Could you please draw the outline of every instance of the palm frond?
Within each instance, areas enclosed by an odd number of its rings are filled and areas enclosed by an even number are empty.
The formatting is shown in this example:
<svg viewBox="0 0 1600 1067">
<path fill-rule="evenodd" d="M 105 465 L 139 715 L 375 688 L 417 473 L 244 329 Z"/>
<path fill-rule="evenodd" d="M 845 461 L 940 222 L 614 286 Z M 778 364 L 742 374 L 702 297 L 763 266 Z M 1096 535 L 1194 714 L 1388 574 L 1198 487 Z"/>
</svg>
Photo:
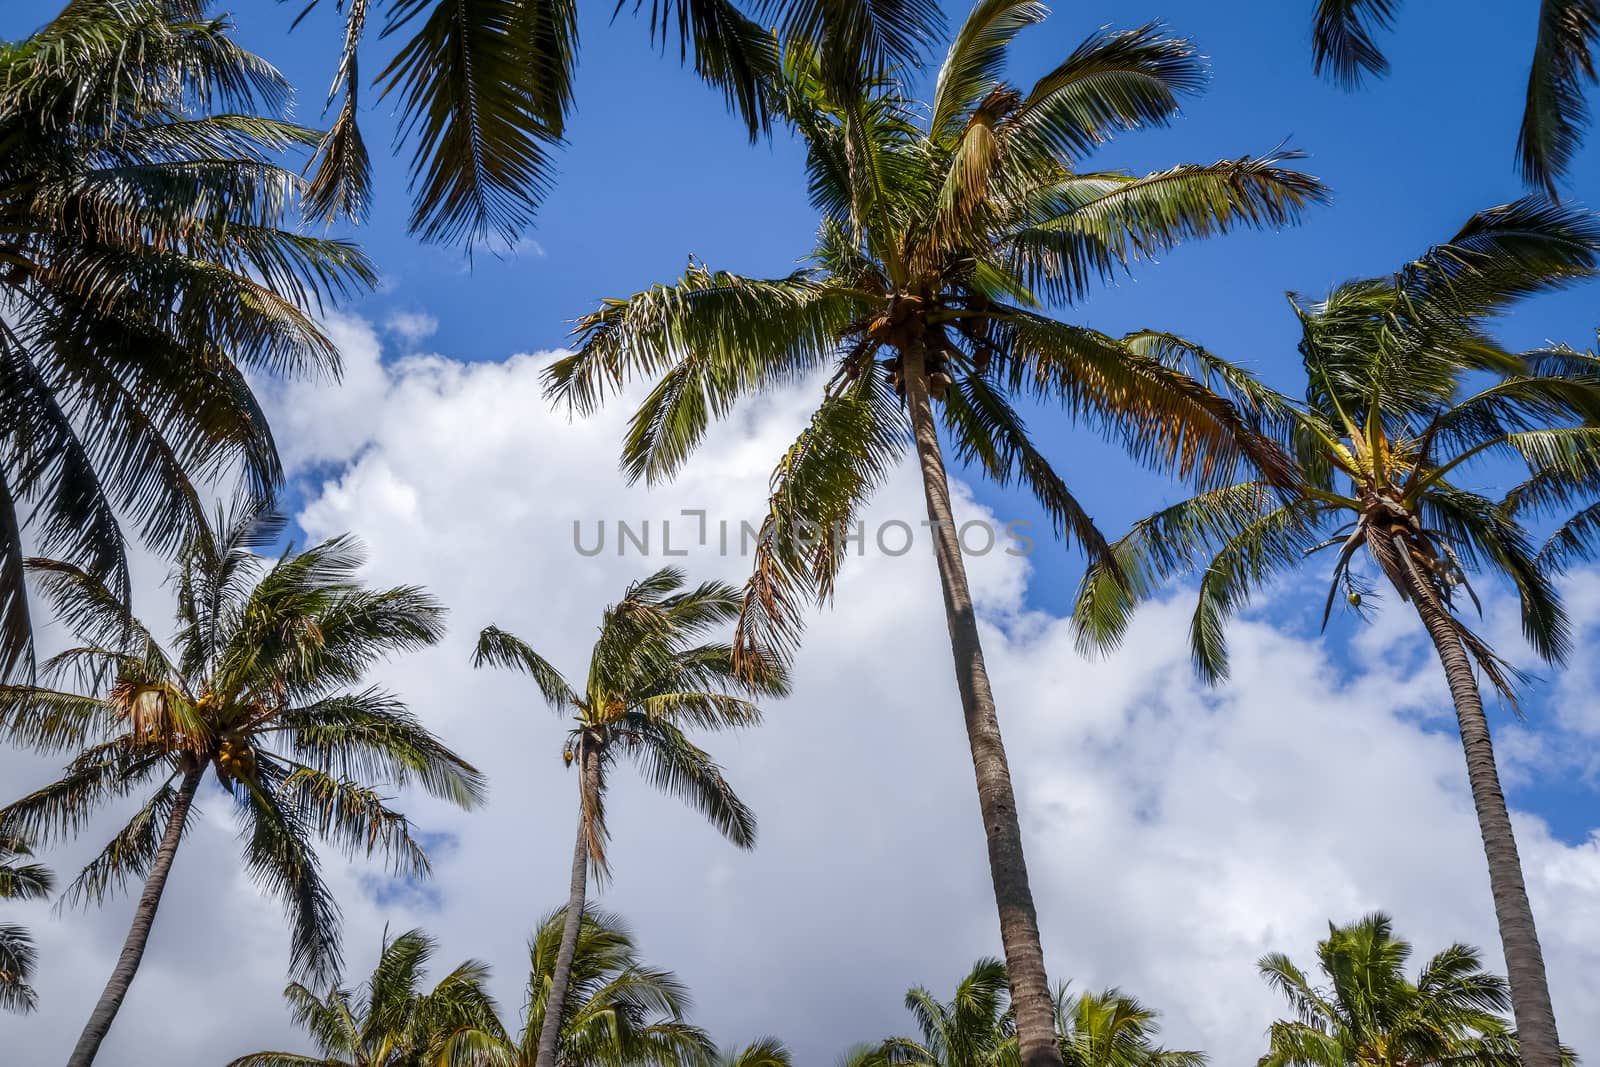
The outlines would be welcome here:
<svg viewBox="0 0 1600 1067">
<path fill-rule="evenodd" d="M 1399 7 L 1398 0 L 1317 0 L 1313 18 L 1313 64 L 1315 73 L 1322 75 L 1325 69 L 1330 77 L 1347 86 L 1356 86 L 1365 75 L 1383 75 L 1389 70 L 1389 64 L 1374 39 L 1374 32 L 1389 28 Z"/>
<path fill-rule="evenodd" d="M 1600 81 L 1595 62 L 1595 50 L 1600 41 L 1600 5 L 1593 0 L 1541 0 L 1538 33 L 1528 81 L 1526 103 L 1517 145 L 1517 158 L 1526 184 L 1542 188 L 1550 197 L 1556 196 L 1556 182 L 1569 168 L 1590 118 L 1585 89 Z"/>
<path fill-rule="evenodd" d="M 1199 93 L 1206 79 L 1206 65 L 1190 41 L 1168 35 L 1160 23 L 1152 22 L 1127 31 L 1104 30 L 1081 43 L 1065 61 L 1035 84 L 1014 114 L 1007 119 L 1007 132 L 1026 154 L 1052 157 L 1065 161 L 1081 158 L 1121 130 L 1166 125 L 1179 109 L 1181 96 Z"/>
<path fill-rule="evenodd" d="M 739 847 L 754 847 L 756 833 L 755 816 L 737 796 L 709 755 L 689 741 L 682 731 L 669 722 L 639 713 L 626 715 L 623 751 L 634 759 L 652 785 L 683 800 L 707 817 L 722 834 Z"/>
<path fill-rule="evenodd" d="M 525 4 L 507 0 L 465 0 L 445 4 L 429 0 L 397 0 L 389 6 L 385 36 L 416 27 L 378 77 L 382 99 L 394 93 L 400 112 L 400 137 L 412 143 L 411 176 L 415 191 L 409 229 L 425 241 L 475 244 L 494 237 L 510 245 L 528 228 L 555 178 L 549 150 L 560 144 L 576 39 L 576 5 L 566 0 Z"/>
</svg>

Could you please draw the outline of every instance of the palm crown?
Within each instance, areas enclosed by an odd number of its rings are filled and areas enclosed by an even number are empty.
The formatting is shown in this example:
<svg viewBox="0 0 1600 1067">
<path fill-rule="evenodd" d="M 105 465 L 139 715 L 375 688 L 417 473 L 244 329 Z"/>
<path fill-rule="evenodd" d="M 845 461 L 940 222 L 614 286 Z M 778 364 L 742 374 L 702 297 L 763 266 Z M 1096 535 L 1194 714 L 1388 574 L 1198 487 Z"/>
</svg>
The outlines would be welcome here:
<svg viewBox="0 0 1600 1067">
<path fill-rule="evenodd" d="M 1018 396 L 1055 402 L 1124 443 L 1140 460 L 1209 482 L 1228 477 L 1242 457 L 1274 470 L 1279 460 L 1233 407 L 1183 373 L 1193 359 L 1152 333 L 1117 339 L 1048 317 L 1040 302 L 1070 300 L 1130 261 L 1189 239 L 1239 227 L 1284 225 L 1323 193 L 1318 182 L 1267 157 L 1179 167 L 1141 177 L 1075 169 L 1079 158 L 1123 128 L 1164 124 L 1202 81 L 1202 64 L 1190 45 L 1151 26 L 1092 37 L 1026 92 L 1003 81 L 1004 62 L 1017 31 L 1044 18 L 1043 6 L 1021 0 L 987 0 L 976 7 L 952 44 L 926 112 L 891 80 L 870 80 L 864 93 L 842 99 L 828 91 L 813 52 L 795 46 L 787 57 L 783 108 L 807 144 L 811 196 L 823 219 L 811 265 L 781 279 L 752 279 L 693 263 L 682 279 L 603 306 L 578 322 L 579 349 L 549 369 L 550 392 L 584 412 L 631 377 L 660 378 L 631 421 L 622 461 L 627 475 L 652 481 L 673 476 L 715 419 L 752 392 L 826 370 L 830 374 L 814 418 L 778 466 L 735 644 L 792 648 L 805 600 L 828 595 L 842 559 L 842 532 L 910 442 L 909 423 L 896 393 L 915 374 L 929 382 L 958 455 L 1002 483 L 1020 482 L 1036 495 L 1055 523 L 1096 553 L 1105 541 L 1064 481 L 1033 443 L 1014 401 Z"/>
<path fill-rule="evenodd" d="M 685 1020 L 691 1002 L 687 988 L 672 972 L 645 964 L 630 931 L 621 919 L 604 911 L 584 910 L 560 1019 L 555 1063 L 567 1067 L 601 1062 L 622 1067 L 709 1067 L 716 1062 L 717 1049 L 706 1032 Z M 534 1067 L 566 916 L 562 909 L 545 916 L 529 945 L 530 963 L 523 1025 L 515 1031 L 493 1016 L 478 1030 L 462 1032 L 443 1045 L 443 1062 L 481 1064 L 485 1067 Z"/>
<path fill-rule="evenodd" d="M 1488 321 L 1522 297 L 1592 275 L 1600 263 L 1600 228 L 1592 217 L 1536 200 L 1480 212 L 1456 236 L 1390 278 L 1347 283 L 1299 314 L 1308 393 L 1301 406 L 1252 390 L 1258 411 L 1279 429 L 1298 459 L 1298 476 L 1275 486 L 1251 480 L 1201 493 L 1140 522 L 1084 577 L 1073 619 L 1083 645 L 1115 645 L 1125 632 L 1133 605 L 1174 574 L 1202 570 L 1189 639 L 1196 668 L 1212 681 L 1226 674 L 1225 622 L 1257 588 L 1318 550 L 1337 548 L 1323 625 L 1341 588 L 1352 607 L 1365 608 L 1371 588 L 1357 565 L 1361 556 L 1416 611 L 1440 659 L 1455 710 L 1527 1064 L 1559 1067 L 1559 1040 L 1539 943 L 1474 667 L 1514 705 L 1518 671 L 1467 626 L 1459 611 L 1462 595 L 1477 603 L 1469 574 L 1482 569 L 1506 578 L 1518 591 L 1524 632 L 1537 655 L 1556 663 L 1569 651 L 1569 627 L 1548 567 L 1542 566 L 1515 506 L 1467 486 L 1473 462 L 1497 457 L 1526 469 L 1522 506 L 1550 506 L 1596 488 L 1600 439 L 1600 361 L 1565 349 L 1518 356 L 1504 350 L 1487 332 Z M 1585 535 L 1583 512 L 1553 542 Z"/>
<path fill-rule="evenodd" d="M 1141 520 L 1083 580 L 1074 617 L 1084 647 L 1114 645 L 1126 630 L 1133 606 L 1178 573 L 1201 571 L 1199 595 L 1190 630 L 1191 655 L 1200 674 L 1215 680 L 1227 674 L 1226 621 L 1256 589 L 1316 551 L 1336 549 L 1326 610 L 1341 591 L 1352 606 L 1367 607 L 1373 589 L 1354 564 L 1362 550 L 1404 599 L 1435 598 L 1447 609 L 1474 595 L 1469 573 L 1482 568 L 1506 577 L 1518 591 L 1525 633 L 1538 655 L 1556 662 L 1570 646 L 1566 617 L 1532 539 L 1512 509 L 1462 482 L 1473 462 L 1498 457 L 1523 466 L 1534 481 L 1524 489 L 1526 507 L 1592 482 L 1600 435 L 1589 423 L 1600 414 L 1600 362 L 1567 349 L 1512 355 L 1485 333 L 1489 322 L 1519 298 L 1588 276 L 1600 265 L 1600 227 L 1585 213 L 1529 200 L 1479 213 L 1453 238 L 1389 278 L 1346 283 L 1320 303 L 1299 307 L 1307 394 L 1301 405 L 1254 390 L 1250 401 L 1277 427 L 1300 466 L 1296 481 L 1275 486 L 1257 478 L 1218 487 Z M 1511 698 L 1517 674 L 1452 612 L 1456 632 L 1494 685 Z"/>
<path fill-rule="evenodd" d="M 95 902 L 150 870 L 180 798 L 184 811 L 207 770 L 235 803 L 247 872 L 284 903 L 293 932 L 292 967 L 322 977 L 335 973 L 339 962 L 337 907 L 321 877 L 312 839 L 320 836 L 353 855 L 385 854 L 399 874 L 420 878 L 430 864 L 405 815 L 388 805 L 379 787 L 414 785 L 466 808 L 483 799 L 481 775 L 437 740 L 394 695 L 377 688 L 357 688 L 368 668 L 388 653 L 432 645 L 442 635 L 442 608 L 415 586 L 369 591 L 356 578 L 363 557 L 355 541 L 342 536 L 268 563 L 251 551 L 276 540 L 282 524 L 255 507 L 245 507 L 190 543 L 175 571 L 178 633 L 170 651 L 100 581 L 67 563 L 35 560 L 35 571 L 61 617 L 83 641 L 43 665 L 50 677 L 76 677 L 86 692 L 19 685 L 0 687 L 0 727 L 11 741 L 45 752 L 77 751 L 63 777 L 0 810 L 0 832 L 50 839 L 76 831 L 98 808 L 154 784 L 143 805 L 69 887 L 67 899 Z"/>
<path fill-rule="evenodd" d="M 787 693 L 787 671 L 771 656 L 764 657 L 752 681 L 735 675 L 731 648 L 725 643 L 702 643 L 708 632 L 726 624 L 738 612 L 739 594 L 725 583 L 707 582 L 686 590 L 683 572 L 667 567 L 631 585 L 619 602 L 606 608 L 582 690 L 568 683 L 556 668 L 523 641 L 492 625 L 482 632 L 473 663 L 506 667 L 528 672 L 553 710 L 574 715 L 563 759 L 594 779 L 583 784 L 583 829 L 591 862 L 596 872 L 605 873 L 607 832 L 603 802 L 608 774 L 620 756 L 633 758 L 654 786 L 678 795 L 699 810 L 732 842 L 749 848 L 755 841 L 755 820 L 707 753 L 690 741 L 684 728 L 719 729 L 756 725 L 761 711 L 749 696 Z"/>
<path fill-rule="evenodd" d="M 1274 1022 L 1269 1032 L 1269 1051 L 1260 1059 L 1260 1067 L 1391 1067 L 1454 1064 L 1464 1067 L 1516 1067 L 1522 1063 L 1516 1039 L 1502 1015 L 1510 1005 L 1506 980 L 1483 970 L 1477 949 L 1454 943 L 1425 962 L 1414 984 L 1404 974 L 1413 946 L 1394 935 L 1390 918 L 1380 912 L 1342 927 L 1329 924 L 1329 936 L 1317 945 L 1317 961 L 1327 986 L 1316 986 L 1284 953 L 1264 956 L 1258 965 L 1264 981 L 1288 1001 L 1296 1018 Z M 1574 1062 L 1570 1050 L 1563 1050 L 1563 1062 Z"/>
<path fill-rule="evenodd" d="M 1007 999 L 1007 976 L 1003 962 L 984 958 L 960 981 L 950 1002 L 941 1001 L 926 989 L 917 986 L 906 993 L 905 1004 L 917 1022 L 919 1038 L 894 1037 L 876 1046 L 856 1050 L 846 1061 L 852 1067 L 1014 1067 L 1020 1062 L 1015 1026 Z M 1157 1013 L 1114 987 L 1098 993 L 1071 994 L 1064 985 L 1054 992 L 1054 1021 L 1057 1044 L 1067 1067 L 1204 1067 L 1206 1056 L 1197 1052 L 1166 1049 L 1157 1043 L 1160 1028 Z"/>
<path fill-rule="evenodd" d="M 311 316 L 324 300 L 374 279 L 366 259 L 348 243 L 302 236 L 291 228 L 302 179 L 276 163 L 285 152 L 315 143 L 315 132 L 273 117 L 289 102 L 289 86 L 271 66 L 232 43 L 225 21 L 206 17 L 204 0 L 73 0 L 49 25 L 25 41 L 0 44 L 0 460 L 0 669 L 12 670 L 32 649 L 24 578 L 23 517 L 33 507 L 30 532 L 43 552 L 74 563 L 128 595 L 121 518 L 133 523 L 157 552 L 175 551 L 206 519 L 197 485 L 236 466 L 257 495 L 270 491 L 282 477 L 273 439 L 244 372 L 337 372 L 336 349 Z"/>
<path fill-rule="evenodd" d="M 310 1035 L 318 1050 L 316 1057 L 286 1052 L 257 1052 L 234 1059 L 227 1067 L 424 1067 L 455 1035 L 481 1027 L 494 1017 L 495 1004 L 484 988 L 489 976 L 487 965 L 471 960 L 461 963 L 426 993 L 422 989 L 426 968 L 437 948 L 435 940 L 420 930 L 411 930 L 387 941 L 368 980 L 356 991 L 338 985 L 321 995 L 301 983 L 290 983 L 283 992 L 296 1024 Z"/>
</svg>

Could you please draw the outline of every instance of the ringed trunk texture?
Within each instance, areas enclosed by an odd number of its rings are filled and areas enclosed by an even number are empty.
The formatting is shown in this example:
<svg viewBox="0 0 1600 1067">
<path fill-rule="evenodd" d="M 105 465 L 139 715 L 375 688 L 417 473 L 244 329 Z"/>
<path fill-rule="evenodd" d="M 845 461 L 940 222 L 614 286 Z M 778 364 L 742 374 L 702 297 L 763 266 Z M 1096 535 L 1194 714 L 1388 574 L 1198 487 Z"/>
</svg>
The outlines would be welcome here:
<svg viewBox="0 0 1600 1067">
<path fill-rule="evenodd" d="M 989 679 L 984 662 L 974 608 L 951 511 L 950 496 L 925 377 L 925 353 L 919 345 L 909 345 L 902 352 L 902 368 L 945 605 L 957 680 L 976 779 L 1023 1067 L 1063 1067 L 1055 1032 L 1053 1002 L 1048 985 L 1036 912 L 1029 883 L 1016 804 Z"/>
<path fill-rule="evenodd" d="M 131 927 L 113 972 L 67 1062 L 67 1067 L 90 1067 L 111 1027 L 138 970 L 199 783 L 205 769 L 203 765 L 184 772 L 160 843 L 135 911 Z"/>
<path fill-rule="evenodd" d="M 588 830 L 590 788 L 598 785 L 599 753 L 589 744 L 582 742 L 580 770 L 580 809 L 563 930 L 545 1007 L 535 1067 L 555 1067 L 562 1017 L 585 908 L 588 855 Z"/>
<path fill-rule="evenodd" d="M 1448 613 L 1433 591 L 1411 574 L 1408 591 L 1437 650 L 1450 687 L 1464 749 L 1471 792 L 1486 856 L 1499 933 L 1507 966 L 1514 1019 L 1519 1036 L 1521 1061 L 1527 1067 L 1560 1067 L 1559 1040 L 1543 959 L 1506 803 L 1499 780 L 1489 730 L 1472 663 Z"/>
</svg>

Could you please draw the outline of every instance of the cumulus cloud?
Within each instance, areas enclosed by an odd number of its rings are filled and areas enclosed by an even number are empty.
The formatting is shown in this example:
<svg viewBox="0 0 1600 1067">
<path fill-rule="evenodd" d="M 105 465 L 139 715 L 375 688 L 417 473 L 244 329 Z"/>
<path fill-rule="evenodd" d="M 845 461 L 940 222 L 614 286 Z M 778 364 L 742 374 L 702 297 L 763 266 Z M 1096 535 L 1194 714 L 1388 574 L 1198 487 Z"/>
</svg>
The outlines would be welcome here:
<svg viewBox="0 0 1600 1067">
<path fill-rule="evenodd" d="M 429 313 L 417 311 L 399 311 L 390 315 L 385 322 L 385 329 L 409 345 L 416 345 L 437 333 L 439 324 L 437 318 Z"/>
<path fill-rule="evenodd" d="M 1193 682 L 1183 641 L 1186 604 L 1156 603 L 1138 619 L 1121 654 L 1089 663 L 1075 654 L 1065 621 L 1027 608 L 1028 560 L 997 551 L 970 561 L 1019 794 L 1051 975 L 1086 987 L 1117 983 L 1165 1012 L 1171 1045 L 1209 1049 L 1218 1065 L 1253 1061 L 1277 1006 L 1254 974 L 1254 958 L 1280 948 L 1305 959 L 1328 922 L 1385 907 L 1424 953 L 1458 938 L 1476 943 L 1500 966 L 1488 888 L 1457 743 L 1439 712 L 1447 697 L 1414 627 L 1392 612 L 1332 660 L 1323 642 L 1277 629 L 1261 614 L 1234 628 L 1235 681 L 1215 692 Z M 549 409 L 538 384 L 548 353 L 473 364 L 428 354 L 385 363 L 370 325 L 336 323 L 350 366 L 341 389 L 292 386 L 269 397 L 275 426 L 308 492 L 298 522 L 313 539 L 353 529 L 370 545 L 374 580 L 425 583 L 452 606 L 452 634 L 441 647 L 385 666 L 380 675 L 491 778 L 491 804 L 473 815 L 410 799 L 420 827 L 446 841 L 428 894 L 375 883 L 369 866 L 334 864 L 353 975 L 370 965 L 383 932 L 424 925 L 442 939 L 439 971 L 470 955 L 490 961 L 508 1014 L 521 1004 L 528 930 L 564 896 L 576 784 L 560 760 L 564 728 L 522 678 L 468 668 L 471 640 L 490 621 L 516 632 L 572 673 L 582 670 L 601 607 L 633 579 L 667 562 L 737 581 L 748 562 L 711 544 L 670 560 L 659 555 L 659 525 L 690 509 L 734 523 L 759 516 L 771 464 L 804 421 L 810 392 L 783 393 L 740 410 L 674 485 L 652 491 L 623 485 L 614 464 L 626 408 L 573 424 Z M 762 820 L 759 848 L 742 855 L 679 804 L 620 774 L 610 809 L 615 877 L 600 899 L 634 923 L 650 961 L 678 970 L 698 996 L 697 1018 L 729 1045 L 769 1032 L 785 1037 L 806 1063 L 831 1062 L 846 1045 L 905 1029 L 900 993 L 915 982 L 947 990 L 977 956 L 999 952 L 981 830 L 931 554 L 923 548 L 892 558 L 871 550 L 846 567 L 833 608 L 815 616 L 796 666 L 797 688 L 758 731 L 706 740 Z M 213 797 L 178 862 L 145 967 L 99 1062 L 212 1067 L 254 1047 L 302 1047 L 278 1001 L 288 945 L 276 911 L 238 870 L 224 802 Z M 1554 839 L 1538 818 L 1516 817 L 1566 1040 L 1591 1057 L 1600 1052 L 1600 837 L 1575 846 Z M 26 1064 L 59 1062 L 110 967 L 131 907 L 126 901 L 82 917 L 30 912 L 45 953 L 41 1015 L 8 1025 Z M 577 553 L 572 524 L 654 522 L 656 556 Z M 867 523 L 921 520 L 921 493 L 909 464 L 884 489 Z M 1594 723 L 1593 684 L 1575 672 L 1566 727 L 1581 734 Z M 6 781 L 31 788 L 42 765 L 5 756 Z M 1590 633 L 1600 621 L 1600 586 L 1574 595 Z M 991 519 L 957 486 L 959 513 Z"/>
</svg>

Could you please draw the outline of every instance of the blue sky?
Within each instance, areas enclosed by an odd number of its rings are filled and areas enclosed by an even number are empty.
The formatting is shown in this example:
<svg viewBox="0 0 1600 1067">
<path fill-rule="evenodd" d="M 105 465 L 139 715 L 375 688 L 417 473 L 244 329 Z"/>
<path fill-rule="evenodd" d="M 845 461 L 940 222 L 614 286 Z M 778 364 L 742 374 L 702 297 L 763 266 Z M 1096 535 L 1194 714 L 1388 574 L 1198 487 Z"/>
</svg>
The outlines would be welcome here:
<svg viewBox="0 0 1600 1067">
<path fill-rule="evenodd" d="M 1453 232 L 1472 212 L 1523 195 L 1511 158 L 1537 11 L 1536 0 L 1412 0 L 1383 42 L 1394 65 L 1390 76 L 1352 94 L 1311 76 L 1307 0 L 1061 1 L 1050 19 L 1022 36 L 1012 75 L 1019 82 L 1041 74 L 1100 25 L 1130 26 L 1157 16 L 1173 31 L 1193 38 L 1212 63 L 1211 85 L 1170 128 L 1129 135 L 1105 148 L 1092 165 L 1141 171 L 1270 151 L 1283 141 L 1310 154 L 1300 165 L 1332 186 L 1334 199 L 1295 229 L 1275 234 L 1240 234 L 1179 249 L 1060 313 L 1110 332 L 1150 326 L 1186 335 L 1254 368 L 1280 387 L 1297 390 L 1296 324 L 1283 297 L 1287 289 L 1315 297 L 1346 278 L 1386 273 Z M 405 168 L 383 151 L 393 127 L 387 105 L 367 91 L 364 128 L 375 156 L 377 203 L 370 222 L 356 231 L 384 277 L 380 289 L 347 309 L 379 325 L 399 314 L 431 315 L 439 326 L 425 346 L 457 361 L 492 361 L 562 346 L 570 320 L 596 303 L 678 275 L 690 253 L 714 266 L 751 274 L 784 274 L 808 251 L 816 219 L 805 199 L 801 154 L 784 136 L 751 147 L 714 93 L 648 45 L 646 26 L 625 12 L 611 23 L 609 2 L 583 3 L 583 47 L 570 145 L 559 157 L 559 181 L 524 249 L 507 258 L 423 245 L 406 236 Z M 279 65 L 299 89 L 299 119 L 316 125 L 335 61 L 340 22 L 329 0 L 289 34 L 302 0 L 235 0 L 241 39 Z M 1118 452 L 1039 411 L 1032 427 L 1108 533 L 1176 497 L 1181 490 L 1132 468 Z M 1600 321 L 1595 285 L 1531 302 L 1504 323 L 1503 336 L 1515 346 L 1554 340 L 1591 347 Z M 1512 802 L 1545 818 L 1558 838 L 1576 845 L 1600 824 L 1593 785 L 1560 768 L 1513 788 Z M 1064 614 L 1081 566 L 1076 556 L 1041 544 L 1024 593 L 1028 607 Z M 1302 597 L 1275 599 L 1268 620 L 1289 633 L 1313 635 L 1321 612 L 1320 575 L 1314 563 Z M 21 37 L 59 8 L 42 0 L 10 0 L 0 7 L 0 37 Z M 1599 136 L 1578 159 L 1565 194 L 1600 206 Z M 1003 520 L 1039 517 L 1030 501 L 973 479 L 976 498 Z M 1350 643 L 1363 624 L 1335 616 L 1335 662 L 1354 675 L 1363 660 Z M 1553 714 L 1549 685 L 1540 685 L 1528 707 L 1533 731 Z M 375 72 L 390 49 L 373 37 L 363 63 Z M 572 517 L 553 504 L 550 521 L 565 530 Z M 556 450 L 528 461 L 558 465 L 568 458 Z M 562 418 L 530 409 L 531 421 Z M 1509 716 L 1491 710 L 1499 729 Z"/>
</svg>

